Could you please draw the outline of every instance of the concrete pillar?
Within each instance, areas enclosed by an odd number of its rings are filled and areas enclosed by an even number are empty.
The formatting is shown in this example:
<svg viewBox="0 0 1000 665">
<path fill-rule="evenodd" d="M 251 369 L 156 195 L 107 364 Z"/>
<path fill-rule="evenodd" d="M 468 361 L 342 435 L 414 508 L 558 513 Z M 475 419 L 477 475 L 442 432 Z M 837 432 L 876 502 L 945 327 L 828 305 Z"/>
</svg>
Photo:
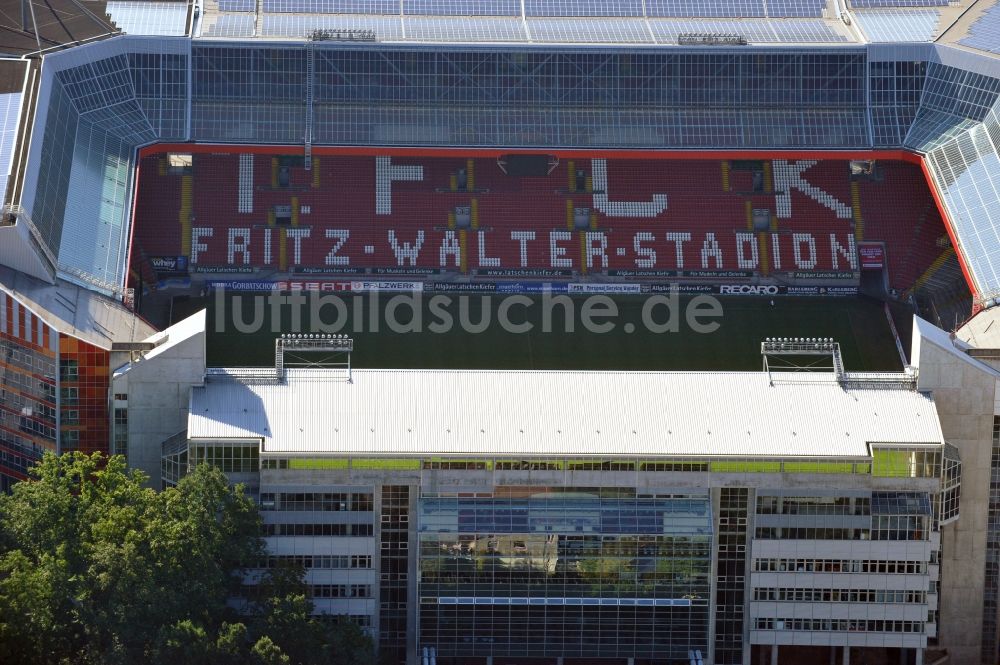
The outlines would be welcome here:
<svg viewBox="0 0 1000 665">
<path fill-rule="evenodd" d="M 564 665 L 564 658 L 562 657 L 557 657 L 556 660 L 556 665 Z"/>
<path fill-rule="evenodd" d="M 914 665 L 923 665 L 924 661 L 924 650 L 918 647 L 914 650 L 915 652 L 915 656 Z"/>
<path fill-rule="evenodd" d="M 778 665 L 778 661 L 779 647 L 778 645 L 771 645 L 770 665 Z"/>
<path fill-rule="evenodd" d="M 907 648 L 899 648 L 899 665 L 907 665 L 908 660 L 907 655 Z"/>
<path fill-rule="evenodd" d="M 493 665 L 493 658 L 492 656 L 488 656 L 486 659 L 486 665 Z"/>
<path fill-rule="evenodd" d="M 631 657 L 627 659 L 627 665 L 635 665 L 635 659 Z"/>
<path fill-rule="evenodd" d="M 829 665 L 836 665 L 836 655 L 837 647 L 831 645 L 829 655 Z"/>
<path fill-rule="evenodd" d="M 850 665 L 850 646 L 844 646 L 842 653 L 842 665 Z"/>
</svg>

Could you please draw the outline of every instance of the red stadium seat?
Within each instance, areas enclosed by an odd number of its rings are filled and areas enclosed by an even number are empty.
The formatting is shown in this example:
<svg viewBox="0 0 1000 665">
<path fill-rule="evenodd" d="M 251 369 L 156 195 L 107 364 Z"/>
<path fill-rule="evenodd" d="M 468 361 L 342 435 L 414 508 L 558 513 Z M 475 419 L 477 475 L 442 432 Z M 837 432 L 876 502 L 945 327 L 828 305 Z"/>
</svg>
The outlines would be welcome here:
<svg viewBox="0 0 1000 665">
<path fill-rule="evenodd" d="M 258 268 L 263 271 L 407 273 L 412 271 L 499 275 L 575 275 L 623 271 L 626 276 L 671 276 L 676 271 L 707 271 L 775 273 L 857 271 L 854 243 L 858 239 L 886 241 L 891 285 L 905 290 L 942 250 L 935 244 L 945 231 L 918 168 L 905 163 L 879 162 L 882 180 L 851 182 L 847 161 L 768 161 L 733 163 L 710 160 L 563 160 L 546 176 L 515 177 L 505 174 L 495 160 L 480 158 L 319 156 L 313 171 L 304 170 L 300 158 L 256 155 L 252 163 L 253 182 L 241 181 L 238 154 L 197 154 L 194 159 L 191 266 Z M 144 159 L 137 209 L 136 242 L 148 256 L 182 253 L 178 214 L 181 197 L 180 177 L 157 174 L 156 157 Z"/>
</svg>

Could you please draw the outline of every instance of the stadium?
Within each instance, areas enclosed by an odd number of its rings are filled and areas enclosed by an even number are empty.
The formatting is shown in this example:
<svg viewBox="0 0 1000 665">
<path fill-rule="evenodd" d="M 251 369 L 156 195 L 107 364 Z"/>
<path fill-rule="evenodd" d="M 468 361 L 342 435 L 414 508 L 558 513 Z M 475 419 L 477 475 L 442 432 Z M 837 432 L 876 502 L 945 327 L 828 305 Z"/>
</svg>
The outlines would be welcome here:
<svg viewBox="0 0 1000 665">
<path fill-rule="evenodd" d="M 348 617 L 368 629 L 388 662 L 429 665 L 635 665 L 639 663 L 997 663 L 1000 650 L 1000 339 L 993 327 L 1000 295 L 1000 3 L 994 0 L 115 0 L 3 2 L 0 48 L 0 337 L 4 349 L 0 428 L 0 489 L 8 490 L 46 450 L 122 453 L 158 487 L 174 484 L 192 463 L 209 460 L 246 485 L 262 508 L 270 557 L 246 582 L 271 565 L 302 565 L 318 612 Z M 670 297 L 686 311 L 711 300 L 723 313 L 710 335 L 647 325 L 647 302 Z M 607 333 L 569 322 L 597 298 L 620 315 Z M 457 304 L 450 331 L 416 330 L 438 302 Z M 332 327 L 303 300 L 346 312 Z M 496 323 L 518 303 L 520 333 Z M 556 300 L 558 331 L 542 330 Z M 388 324 L 401 306 L 410 318 Z"/>
</svg>

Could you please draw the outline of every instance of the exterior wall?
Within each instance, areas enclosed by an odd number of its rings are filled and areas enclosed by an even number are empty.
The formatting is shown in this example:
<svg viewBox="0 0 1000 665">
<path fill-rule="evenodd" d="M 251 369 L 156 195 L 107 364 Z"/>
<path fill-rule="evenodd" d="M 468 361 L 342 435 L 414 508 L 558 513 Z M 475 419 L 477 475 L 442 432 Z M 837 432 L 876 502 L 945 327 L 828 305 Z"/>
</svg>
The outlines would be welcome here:
<svg viewBox="0 0 1000 665">
<path fill-rule="evenodd" d="M 25 307 L 20 301 L 4 292 L 0 292 L 0 383 L 3 389 L 0 395 L 0 491 L 6 491 L 13 482 L 24 479 L 28 468 L 46 452 L 57 452 L 58 408 L 57 367 L 58 363 L 59 335 L 39 317 Z"/>
<path fill-rule="evenodd" d="M 262 516 L 266 533 L 282 533 L 290 524 L 292 529 L 315 533 L 317 525 L 351 534 L 355 525 L 371 535 L 364 536 L 266 535 L 265 540 L 269 554 L 274 562 L 300 563 L 307 569 L 306 582 L 311 588 L 317 614 L 349 615 L 363 627 L 370 628 L 378 609 L 378 545 L 374 535 L 375 512 L 372 486 L 319 485 L 278 483 L 262 485 L 260 491 Z M 294 501 L 303 497 L 306 501 Z"/>
<path fill-rule="evenodd" d="M 931 587 L 931 541 L 898 542 L 791 540 L 754 540 L 752 547 L 753 569 L 763 560 L 793 560 L 806 562 L 791 569 L 775 572 L 753 570 L 751 574 L 752 599 L 757 589 L 860 590 L 912 592 L 914 601 L 925 598 Z M 845 599 L 832 602 L 797 601 L 750 601 L 749 619 L 751 643 L 865 647 L 922 648 L 928 643 L 923 629 L 928 617 L 928 602 L 851 602 Z M 848 622 L 848 629 L 794 630 L 789 626 L 768 630 L 757 629 L 757 622 L 762 619 L 801 619 L 828 622 Z M 880 573 L 841 562 L 867 562 L 912 562 L 916 564 L 912 573 Z M 866 629 L 869 621 L 903 621 L 921 624 L 920 632 L 874 631 Z M 832 563 L 816 565 L 812 561 Z"/>
<path fill-rule="evenodd" d="M 87 453 L 100 452 L 107 454 L 110 449 L 110 416 L 109 412 L 110 362 L 109 352 L 65 334 L 60 334 L 60 432 L 61 452 L 76 450 Z"/>
<path fill-rule="evenodd" d="M 114 394 L 127 397 L 127 401 L 117 403 L 116 408 L 127 408 L 127 431 L 125 450 L 130 466 L 141 470 L 149 476 L 151 487 L 161 487 L 161 443 L 186 429 L 190 388 L 201 383 L 205 365 L 205 343 L 204 312 L 194 315 L 159 334 L 167 337 L 163 348 L 158 347 L 155 352 L 117 372 L 114 379 Z"/>
<path fill-rule="evenodd" d="M 996 379 L 993 373 L 962 356 L 961 352 L 924 338 L 914 348 L 913 363 L 919 367 L 918 389 L 931 391 L 935 400 L 944 438 L 959 449 L 963 467 L 960 518 L 956 521 L 941 528 L 941 568 L 938 643 L 948 651 L 955 665 L 981 663 L 987 529 L 987 514 L 990 484 L 991 450 L 996 395 Z"/>
<path fill-rule="evenodd" d="M 927 492 L 859 491 L 821 487 L 806 491 L 759 490 L 753 517 L 754 533 L 751 549 L 748 625 L 751 645 L 791 645 L 815 647 L 924 648 L 933 629 L 928 618 L 934 596 L 930 592 L 937 578 L 936 555 L 940 540 L 932 521 L 932 494 Z"/>
<path fill-rule="evenodd" d="M 392 662 L 419 663 L 423 647 L 433 647 L 441 665 L 476 658 L 559 656 L 545 632 L 556 629 L 561 640 L 567 634 L 557 616 L 582 588 L 563 580 L 552 587 L 555 572 L 526 566 L 515 576 L 500 580 L 486 551 L 491 545 L 501 560 L 503 547 L 523 543 L 523 550 L 507 558 L 536 559 L 532 543 L 588 536 L 587 514 L 556 510 L 557 521 L 518 529 L 497 527 L 498 515 L 513 521 L 515 513 L 493 507 L 484 514 L 477 502 L 512 496 L 536 497 L 578 487 L 582 493 L 634 492 L 636 497 L 700 495 L 709 512 L 701 536 L 711 544 L 704 552 L 705 588 L 684 594 L 672 588 L 669 599 L 707 598 L 702 630 L 681 629 L 687 648 L 701 650 L 706 663 L 718 662 L 719 626 L 722 605 L 739 605 L 744 615 L 723 629 L 745 640 L 741 651 L 727 638 L 727 661 L 750 663 L 750 645 L 793 644 L 818 647 L 924 648 L 936 627 L 927 621 L 938 571 L 935 562 L 939 539 L 933 531 L 914 541 L 776 539 L 754 538 L 755 529 L 778 515 L 755 515 L 754 500 L 760 495 L 846 497 L 872 497 L 875 490 L 934 493 L 937 479 L 882 478 L 858 474 L 682 473 L 502 471 L 394 468 L 391 460 L 374 469 L 332 458 L 308 462 L 308 468 L 275 468 L 268 464 L 256 474 L 233 474 L 233 479 L 247 482 L 259 496 L 266 524 L 335 525 L 364 524 L 364 535 L 267 535 L 268 548 L 273 556 L 300 557 L 316 594 L 325 594 L 329 585 L 371 585 L 372 598 L 314 598 L 319 612 L 348 613 L 378 636 L 381 649 Z M 616 602 L 615 619 L 601 618 L 585 635 L 593 644 L 584 657 L 630 658 L 620 625 L 627 620 L 619 599 L 639 603 L 635 588 L 612 584 L 596 594 L 597 602 Z M 783 602 L 754 600 L 754 589 L 791 587 L 913 592 L 901 600 Z M 860 561 L 912 561 L 911 571 L 757 571 L 755 560 L 776 558 Z M 317 508 L 316 504 L 290 511 L 274 499 L 276 493 L 360 493 L 372 493 L 372 512 Z M 846 621 L 845 626 L 812 630 L 757 630 L 757 618 Z M 688 625 L 681 607 L 663 607 L 662 617 L 646 617 L 662 636 Z M 832 528 L 872 526 L 869 516 L 837 515 Z M 598 519 L 594 533 L 602 541 L 622 538 L 623 531 Z M 518 653 L 505 651 L 515 621 L 525 628 Z M 904 630 L 901 623 L 876 633 L 858 628 L 861 621 L 909 622 Z M 445 563 L 471 562 L 467 574 L 438 576 Z M 655 525 L 660 535 L 670 534 L 683 520 L 674 516 Z M 799 515 L 787 527 L 815 528 L 816 515 Z M 730 495 L 729 512 L 721 513 L 723 491 L 741 490 L 736 505 Z M 441 502 L 478 504 L 452 513 L 439 510 Z M 452 626 L 450 646 L 442 642 L 441 621 Z M 725 567 L 714 543 L 726 535 Z M 330 561 L 332 557 L 372 557 L 352 568 L 351 559 Z M 522 608 L 513 605 L 520 592 L 533 599 Z M 536 653 L 530 647 L 537 637 L 546 648 Z M 559 548 L 554 562 L 572 558 Z M 745 531 L 742 537 L 732 529 L 734 522 Z M 600 651 L 613 642 L 615 653 Z M 296 527 L 315 533 L 316 526 Z M 657 556 L 658 566 L 671 559 Z M 497 603 L 508 605 L 497 615 Z M 726 598 L 716 597 L 724 585 Z M 615 628 L 605 636 L 604 624 Z"/>
<path fill-rule="evenodd" d="M 0 379 L 3 389 L 0 399 L 0 491 L 5 491 L 15 481 L 25 478 L 27 469 L 47 451 L 57 453 L 74 451 L 108 453 L 112 451 L 111 371 L 111 352 L 71 335 L 59 332 L 16 297 L 0 291 Z"/>
</svg>

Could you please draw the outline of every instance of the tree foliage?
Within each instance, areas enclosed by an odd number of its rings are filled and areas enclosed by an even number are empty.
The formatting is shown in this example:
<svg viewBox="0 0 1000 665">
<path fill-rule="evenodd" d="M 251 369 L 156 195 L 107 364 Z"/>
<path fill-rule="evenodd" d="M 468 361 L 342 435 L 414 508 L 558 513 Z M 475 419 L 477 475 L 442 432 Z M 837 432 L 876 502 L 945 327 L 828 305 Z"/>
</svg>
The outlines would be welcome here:
<svg viewBox="0 0 1000 665">
<path fill-rule="evenodd" d="M 159 493 L 142 485 L 146 479 L 142 472 L 128 470 L 123 458 L 72 453 L 61 456 L 47 455 L 31 471 L 30 480 L 16 484 L 11 495 L 0 495 L 0 663 L 76 665 L 103 664 L 308 665 L 323 663 L 362 665 L 374 662 L 370 640 L 353 624 L 324 622 L 313 618 L 301 570 L 280 570 L 264 579 L 255 597 L 238 613 L 228 601 L 237 595 L 248 568 L 264 554 L 259 515 L 254 501 L 239 487 L 230 487 L 224 474 L 213 466 L 198 466 L 175 487 Z"/>
</svg>

